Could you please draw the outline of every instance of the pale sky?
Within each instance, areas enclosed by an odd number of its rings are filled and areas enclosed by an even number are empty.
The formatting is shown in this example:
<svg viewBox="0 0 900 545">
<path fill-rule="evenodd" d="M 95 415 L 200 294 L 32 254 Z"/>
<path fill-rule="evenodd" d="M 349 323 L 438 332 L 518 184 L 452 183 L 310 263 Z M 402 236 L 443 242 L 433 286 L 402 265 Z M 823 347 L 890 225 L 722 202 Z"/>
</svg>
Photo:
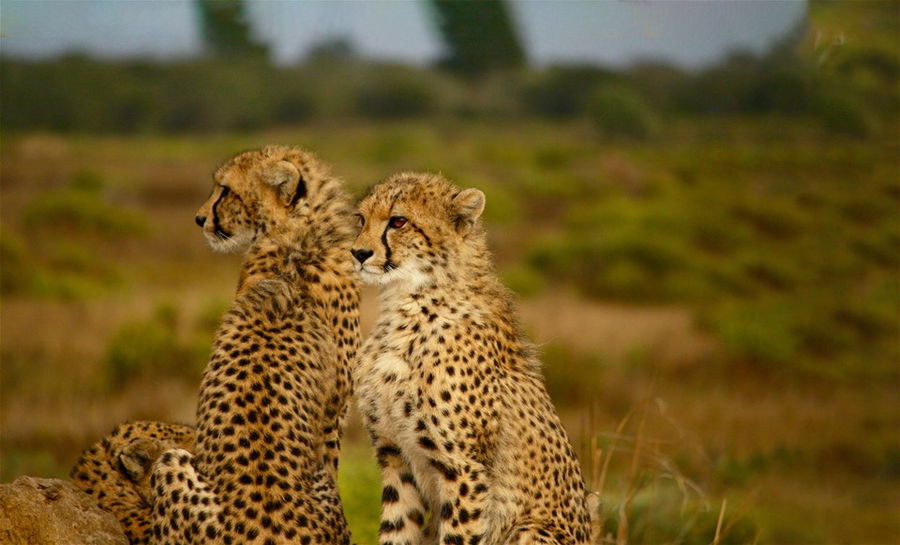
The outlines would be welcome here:
<svg viewBox="0 0 900 545">
<path fill-rule="evenodd" d="M 539 65 L 560 62 L 582 62 L 618 66 L 645 59 L 661 59 L 690 69 L 709 65 L 735 49 L 761 52 L 806 16 L 805 0 L 722 0 L 704 1 L 664 0 L 606 0 L 584 1 L 513 0 L 510 5 L 530 61 Z M 202 45 L 192 0 L 2 0 L 0 7 L 0 53 L 20 57 L 46 57 L 76 51 L 104 57 L 184 57 L 199 54 Z M 301 58 L 311 45 L 333 36 L 348 37 L 363 56 L 425 64 L 440 56 L 442 44 L 429 16 L 428 4 L 412 0 L 328 1 L 322 0 L 249 1 L 250 19 L 255 34 L 271 46 L 276 62 L 289 63 Z"/>
</svg>

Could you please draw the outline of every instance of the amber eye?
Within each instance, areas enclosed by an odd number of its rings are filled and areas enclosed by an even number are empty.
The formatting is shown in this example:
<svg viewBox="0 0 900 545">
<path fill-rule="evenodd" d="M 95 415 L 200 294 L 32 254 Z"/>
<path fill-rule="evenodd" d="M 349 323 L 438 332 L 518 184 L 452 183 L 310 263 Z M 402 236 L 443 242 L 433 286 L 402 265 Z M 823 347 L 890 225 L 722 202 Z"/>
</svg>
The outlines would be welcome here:
<svg viewBox="0 0 900 545">
<path fill-rule="evenodd" d="M 363 215 L 361 214 L 355 214 L 355 215 L 357 219 L 357 224 L 359 228 L 360 228 L 364 227 L 365 223 L 365 219 Z"/>
<path fill-rule="evenodd" d="M 390 218 L 388 223 L 391 228 L 401 228 L 408 222 L 407 218 L 400 216 L 394 216 Z"/>
</svg>

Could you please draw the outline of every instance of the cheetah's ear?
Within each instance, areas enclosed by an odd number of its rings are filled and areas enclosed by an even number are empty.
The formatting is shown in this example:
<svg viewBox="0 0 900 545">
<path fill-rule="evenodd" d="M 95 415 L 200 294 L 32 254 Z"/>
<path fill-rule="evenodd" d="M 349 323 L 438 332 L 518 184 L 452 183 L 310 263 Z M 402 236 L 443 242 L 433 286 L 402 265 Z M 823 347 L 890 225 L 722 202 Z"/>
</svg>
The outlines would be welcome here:
<svg viewBox="0 0 900 545">
<path fill-rule="evenodd" d="M 462 191 L 454 197 L 451 206 L 451 211 L 454 218 L 457 229 L 460 230 L 468 227 L 474 224 L 476 220 L 480 217 L 484 209 L 486 200 L 484 193 L 480 190 L 473 188 L 469 188 Z"/>
<path fill-rule="evenodd" d="M 139 439 L 128 445 L 119 453 L 118 458 L 120 468 L 126 476 L 134 482 L 138 482 L 152 469 L 152 465 L 161 453 L 160 446 L 153 441 L 145 439 Z"/>
<path fill-rule="evenodd" d="M 282 160 L 273 163 L 264 167 L 261 174 L 264 181 L 269 184 L 277 188 L 280 201 L 286 206 L 293 207 L 299 199 L 306 195 L 306 184 L 296 166 L 288 161 Z"/>
</svg>

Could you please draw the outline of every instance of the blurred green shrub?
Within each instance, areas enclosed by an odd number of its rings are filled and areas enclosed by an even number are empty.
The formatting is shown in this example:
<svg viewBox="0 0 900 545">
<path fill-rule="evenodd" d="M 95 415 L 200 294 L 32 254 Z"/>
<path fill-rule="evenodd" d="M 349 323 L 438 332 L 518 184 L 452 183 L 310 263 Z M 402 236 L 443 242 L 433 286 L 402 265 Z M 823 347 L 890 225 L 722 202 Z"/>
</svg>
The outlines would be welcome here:
<svg viewBox="0 0 900 545">
<path fill-rule="evenodd" d="M 832 132 L 861 138 L 869 135 L 871 131 L 871 122 L 861 103 L 851 95 L 834 91 L 822 93 L 814 104 L 823 126 Z"/>
<path fill-rule="evenodd" d="M 812 67 L 797 59 L 779 59 L 767 66 L 763 66 L 752 89 L 746 97 L 746 107 L 748 111 L 792 113 L 801 113 L 808 110 L 810 99 L 818 93 L 813 82 L 815 71 Z"/>
<path fill-rule="evenodd" d="M 112 262 L 95 249 L 98 236 L 119 240 L 123 237 L 144 235 L 148 229 L 147 219 L 136 211 L 109 202 L 105 194 L 109 183 L 95 171 L 83 170 L 75 173 L 67 186 L 42 193 L 26 206 L 22 214 L 22 234 L 6 229 L 0 234 L 0 293 L 76 299 L 101 295 L 120 285 L 121 278 Z M 86 236 L 91 242 L 84 242 Z"/>
<path fill-rule="evenodd" d="M 283 87 L 279 89 L 279 95 L 274 105 L 274 122 L 277 124 L 283 123 L 288 124 L 306 121 L 313 117 L 316 112 L 317 107 L 315 95 L 309 87 L 304 85 L 297 85 L 287 89 Z M 290 80 L 290 82 L 295 82 L 298 80 Z"/>
<path fill-rule="evenodd" d="M 520 220 L 522 216 L 521 201 L 504 186 L 496 183 L 480 182 L 476 184 L 469 184 L 481 188 L 485 194 L 486 200 L 491 205 L 485 207 L 484 217 L 490 224 L 510 224 Z"/>
<path fill-rule="evenodd" d="M 105 178 L 99 173 L 95 171 L 87 169 L 82 169 L 74 173 L 70 186 L 74 190 L 89 194 L 94 194 L 99 195 L 102 190 L 106 188 L 108 184 Z"/>
<path fill-rule="evenodd" d="M 792 321 L 795 311 L 792 307 L 796 301 L 778 299 L 757 303 L 731 305 L 717 312 L 714 318 L 714 330 L 728 352 L 740 359 L 763 365 L 787 364 L 797 355 L 800 340 L 792 330 Z"/>
<path fill-rule="evenodd" d="M 114 334 L 107 347 L 105 362 L 106 375 L 111 387 L 117 388 L 131 380 L 145 377 L 168 376 L 192 381 L 197 379 L 207 361 L 214 331 L 218 327 L 219 319 L 225 306 L 221 300 L 213 300 L 191 320 L 187 320 L 170 302 L 158 304 L 150 317 L 126 323 Z"/>
<path fill-rule="evenodd" d="M 218 328 L 221 322 L 222 317 L 229 307 L 230 301 L 223 298 L 215 298 L 209 300 L 199 311 L 195 319 L 195 326 L 199 335 L 204 336 L 213 334 Z"/>
<path fill-rule="evenodd" d="M 0 293 L 7 295 L 24 295 L 68 299 L 77 299 L 100 295 L 107 292 L 110 287 L 118 285 L 120 278 L 116 271 L 110 264 L 94 253 L 88 247 L 69 240 L 59 240 L 36 247 L 31 246 L 25 239 L 10 231 L 5 230 L 0 233 Z"/>
<path fill-rule="evenodd" d="M 613 77 L 611 73 L 596 67 L 586 66 L 563 66 L 552 68 L 540 73 L 535 73 L 527 82 L 523 90 L 523 98 L 528 110 L 542 116 L 563 118 L 575 116 L 585 111 L 591 92 L 599 82 L 609 80 Z"/>
<path fill-rule="evenodd" d="M 895 83 L 900 76 L 900 55 L 898 51 L 865 44 L 858 44 L 862 46 L 848 51 L 837 61 L 837 69 L 852 78 L 859 79 L 871 75 L 886 83 Z"/>
<path fill-rule="evenodd" d="M 107 349 L 106 364 L 107 375 L 113 387 L 119 387 L 129 380 L 141 376 L 184 374 L 187 369 L 196 370 L 196 366 L 190 362 L 189 354 L 178 338 L 177 323 L 177 312 L 172 305 L 159 305 L 150 319 L 128 323 L 122 326 L 112 339 Z"/>
<path fill-rule="evenodd" d="M 180 132 L 196 130 L 219 130 L 225 128 L 249 130 L 261 127 L 271 122 L 274 105 L 273 94 L 278 87 L 275 83 L 278 75 L 267 65 L 258 61 L 244 59 L 240 61 L 209 60 L 175 64 L 160 73 L 161 77 L 158 84 L 161 89 L 160 103 L 161 117 L 158 121 L 160 128 L 171 131 Z M 193 89 L 189 94 L 184 89 Z"/>
<path fill-rule="evenodd" d="M 370 79 L 359 88 L 356 95 L 357 111 L 366 117 L 381 118 L 404 118 L 424 116 L 432 113 L 437 109 L 439 102 L 439 92 L 425 75 L 412 70 L 396 68 L 386 68 L 379 77 Z"/>
<path fill-rule="evenodd" d="M 505 286 L 522 296 L 528 297 L 537 295 L 544 291 L 546 286 L 546 282 L 543 276 L 536 272 L 533 268 L 519 265 L 504 268 L 500 271 L 500 275 Z"/>
<path fill-rule="evenodd" d="M 15 234 L 7 230 L 2 230 L 0 234 L 0 274 L 0 293 L 7 294 L 27 291 L 34 273 L 32 264 L 23 240 Z"/>
<path fill-rule="evenodd" d="M 591 95 L 587 106 L 593 123 L 605 134 L 615 137 L 623 137 L 639 139 L 644 139 L 654 136 L 658 131 L 658 122 L 652 109 L 639 94 L 629 88 L 621 86 L 602 85 Z"/>
<path fill-rule="evenodd" d="M 99 200 L 93 195 L 77 190 L 63 189 L 53 193 L 48 193 L 29 204 L 24 213 L 23 218 L 24 225 L 29 229 L 40 228 L 91 230 L 108 235 L 132 235 L 145 233 L 147 228 L 145 221 L 137 214 Z"/>
<path fill-rule="evenodd" d="M 28 229 L 62 229 L 68 232 L 79 231 L 89 231 L 109 236 L 132 236 L 145 234 L 148 228 L 146 219 L 136 211 L 109 202 L 103 193 L 106 183 L 100 175 L 89 171 L 79 171 L 68 186 L 45 192 L 27 205 L 22 217 L 23 224 Z"/>
</svg>

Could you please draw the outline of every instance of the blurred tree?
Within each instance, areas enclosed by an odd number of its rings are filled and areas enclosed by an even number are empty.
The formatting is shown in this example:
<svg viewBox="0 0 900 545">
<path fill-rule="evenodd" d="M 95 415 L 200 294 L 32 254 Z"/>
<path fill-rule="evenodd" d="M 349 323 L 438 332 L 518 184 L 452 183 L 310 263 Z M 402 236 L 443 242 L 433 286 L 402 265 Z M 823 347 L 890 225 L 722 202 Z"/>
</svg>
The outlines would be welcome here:
<svg viewBox="0 0 900 545">
<path fill-rule="evenodd" d="M 253 38 L 247 19 L 244 2 L 240 0 L 195 0 L 201 20 L 201 29 L 208 52 L 216 56 L 241 57 L 252 57 L 265 58 L 268 54 L 268 48 Z"/>
<path fill-rule="evenodd" d="M 530 110 L 541 115 L 552 117 L 572 117 L 584 111 L 591 93 L 600 82 L 606 82 L 616 79 L 616 74 L 598 67 L 586 65 L 569 65 L 565 66 L 554 66 L 540 73 L 536 73 L 525 86 L 523 99 Z"/>
<path fill-rule="evenodd" d="M 440 62 L 443 66 L 469 76 L 476 76 L 498 68 L 514 68 L 522 65 L 525 60 L 525 55 L 507 6 L 505 0 L 430 0 L 433 16 L 448 49 L 447 56 Z"/>
<path fill-rule="evenodd" d="M 307 55 L 307 61 L 312 64 L 318 63 L 329 64 L 337 64 L 346 63 L 358 58 L 358 54 L 356 48 L 350 38 L 341 36 L 342 37 L 331 37 L 315 43 L 309 49 Z"/>
<path fill-rule="evenodd" d="M 640 94 L 636 92 L 630 87 L 622 85 L 600 85 L 590 98 L 587 108 L 596 126 L 603 132 L 611 136 L 639 139 L 649 138 L 657 132 L 658 126 L 653 110 Z"/>
</svg>

